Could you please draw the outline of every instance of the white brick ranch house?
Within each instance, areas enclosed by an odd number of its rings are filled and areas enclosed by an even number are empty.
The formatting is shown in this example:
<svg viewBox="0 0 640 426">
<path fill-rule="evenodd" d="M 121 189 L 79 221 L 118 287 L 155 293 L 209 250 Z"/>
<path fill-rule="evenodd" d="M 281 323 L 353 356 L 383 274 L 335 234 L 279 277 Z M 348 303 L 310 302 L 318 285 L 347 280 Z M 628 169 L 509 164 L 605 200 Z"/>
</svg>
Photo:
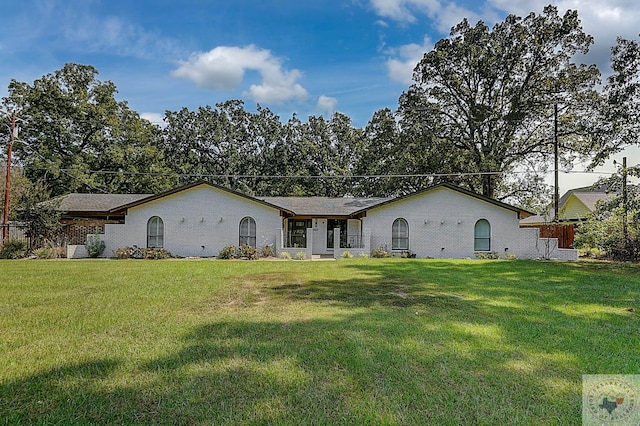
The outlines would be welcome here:
<svg viewBox="0 0 640 426">
<path fill-rule="evenodd" d="M 441 184 L 406 196 L 394 198 L 261 197 L 253 197 L 216 185 L 202 181 L 158 194 L 139 197 L 134 201 L 110 207 L 104 214 L 123 217 L 120 223 L 106 223 L 100 237 L 106 244 L 104 256 L 112 256 L 113 250 L 123 247 L 162 247 L 179 257 L 214 257 L 226 246 L 248 244 L 257 248 L 272 244 L 277 254 L 287 251 L 293 256 L 298 252 L 304 252 L 308 258 L 321 256 L 339 258 L 346 249 L 356 256 L 380 246 L 395 256 L 409 251 L 419 258 L 473 258 L 478 253 L 496 253 L 503 257 L 509 253 L 522 259 L 551 258 L 577 260 L 577 250 L 557 249 L 557 240 L 538 238 L 538 229 L 520 229 L 518 220 L 532 213 L 449 184 Z"/>
</svg>

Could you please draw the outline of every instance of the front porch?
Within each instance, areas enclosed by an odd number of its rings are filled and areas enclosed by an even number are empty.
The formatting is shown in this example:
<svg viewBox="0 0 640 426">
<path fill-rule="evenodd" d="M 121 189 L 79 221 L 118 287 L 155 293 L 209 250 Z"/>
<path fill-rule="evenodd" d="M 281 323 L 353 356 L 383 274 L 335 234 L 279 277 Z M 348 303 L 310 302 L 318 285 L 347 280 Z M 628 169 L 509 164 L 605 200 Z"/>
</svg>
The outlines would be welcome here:
<svg viewBox="0 0 640 426">
<path fill-rule="evenodd" d="M 332 258 L 336 259 L 342 257 L 344 252 L 348 251 L 354 256 L 370 253 L 370 247 L 371 233 L 369 229 L 362 229 L 362 222 L 358 219 L 330 218 L 288 218 L 283 221 L 283 228 L 278 230 L 276 237 L 276 252 L 287 252 L 294 257 L 302 251 L 307 259 L 320 258 Z"/>
</svg>

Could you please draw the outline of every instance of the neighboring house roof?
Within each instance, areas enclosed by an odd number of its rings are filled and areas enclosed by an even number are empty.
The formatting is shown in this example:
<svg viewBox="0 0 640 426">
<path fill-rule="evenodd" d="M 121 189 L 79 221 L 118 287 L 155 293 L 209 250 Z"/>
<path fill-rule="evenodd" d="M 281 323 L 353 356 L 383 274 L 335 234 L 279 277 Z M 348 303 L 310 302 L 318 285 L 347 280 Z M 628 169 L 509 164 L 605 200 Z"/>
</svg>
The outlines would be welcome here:
<svg viewBox="0 0 640 426">
<path fill-rule="evenodd" d="M 79 212 L 107 212 L 116 209 L 120 206 L 143 199 L 150 196 L 152 194 L 98 194 L 76 193 L 69 194 L 57 197 L 47 202 L 48 203 L 54 205 L 55 210 L 66 213 Z"/>
<path fill-rule="evenodd" d="M 396 198 L 391 198 L 377 204 L 353 213 L 354 214 L 358 214 L 370 209 L 393 203 L 412 197 L 436 190 L 440 188 L 446 188 L 451 190 L 477 199 L 517 213 L 519 218 L 525 217 L 533 215 L 533 213 L 528 211 L 476 193 L 448 183 L 437 184 L 420 191 Z"/>
<path fill-rule="evenodd" d="M 285 209 L 293 212 L 299 216 L 310 216 L 314 215 L 333 216 L 350 216 L 357 212 L 368 209 L 373 206 L 389 200 L 389 198 L 353 198 L 343 197 L 339 198 L 321 197 L 262 197 L 263 200 L 269 203 L 280 206 Z"/>
<path fill-rule="evenodd" d="M 610 193 L 586 193 L 574 192 L 573 195 L 575 197 L 590 211 L 595 210 L 596 204 L 600 201 L 605 201 L 610 199 L 615 195 Z"/>
<path fill-rule="evenodd" d="M 559 200 L 558 205 L 558 212 L 559 220 L 570 221 L 574 221 L 586 219 L 587 214 L 595 210 L 598 202 L 608 200 L 615 196 L 615 192 L 608 192 L 608 188 L 605 186 L 594 187 L 588 186 L 568 190 Z M 550 222 L 554 220 L 554 208 L 553 204 L 546 213 L 532 216 L 519 221 L 521 225 L 538 225 Z"/>
</svg>

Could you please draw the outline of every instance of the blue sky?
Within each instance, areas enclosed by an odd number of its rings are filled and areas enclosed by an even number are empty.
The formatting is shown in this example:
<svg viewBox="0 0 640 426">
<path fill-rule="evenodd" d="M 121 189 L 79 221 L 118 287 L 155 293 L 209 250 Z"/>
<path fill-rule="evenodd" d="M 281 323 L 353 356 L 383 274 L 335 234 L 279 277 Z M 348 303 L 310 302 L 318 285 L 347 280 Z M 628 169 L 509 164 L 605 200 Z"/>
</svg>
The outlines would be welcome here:
<svg viewBox="0 0 640 426">
<path fill-rule="evenodd" d="M 5 6 L 0 17 L 0 96 L 6 96 L 6 89 L 11 79 L 30 83 L 70 62 L 92 65 L 98 69 L 100 80 L 112 80 L 119 90 L 118 98 L 129 102 L 130 107 L 152 121 L 160 122 L 165 110 L 193 109 L 231 99 L 243 99 L 249 111 L 258 103 L 274 111 L 286 122 L 294 112 L 304 121 L 308 115 L 326 115 L 339 111 L 351 117 L 355 126 L 363 127 L 378 109 L 388 107 L 396 110 L 398 97 L 410 85 L 412 69 L 422 55 L 438 40 L 448 35 L 450 27 L 465 17 L 474 23 L 481 19 L 491 25 L 511 13 L 523 16 L 531 12 L 539 13 L 551 1 L 525 0 L 314 0 L 172 0 L 23 0 Z M 569 8 L 578 10 L 585 31 L 595 37 L 596 42 L 585 62 L 598 64 L 606 72 L 610 48 L 618 35 L 634 39 L 640 30 L 640 9 L 635 0 L 566 0 L 553 2 L 563 12 Z"/>
</svg>

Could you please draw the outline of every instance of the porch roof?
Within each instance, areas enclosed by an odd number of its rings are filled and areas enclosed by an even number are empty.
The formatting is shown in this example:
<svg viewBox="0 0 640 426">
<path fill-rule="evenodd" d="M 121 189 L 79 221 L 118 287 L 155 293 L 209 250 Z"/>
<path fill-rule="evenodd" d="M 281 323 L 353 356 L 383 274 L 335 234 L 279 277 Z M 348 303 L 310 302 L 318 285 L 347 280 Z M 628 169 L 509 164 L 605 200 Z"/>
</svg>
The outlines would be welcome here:
<svg viewBox="0 0 640 426">
<path fill-rule="evenodd" d="M 346 217 L 351 216 L 355 213 L 365 210 L 377 204 L 391 200 L 391 198 L 351 198 L 345 197 L 341 198 L 321 197 L 257 197 L 263 201 L 278 206 L 286 210 L 293 212 L 298 216 L 342 216 Z"/>
</svg>

